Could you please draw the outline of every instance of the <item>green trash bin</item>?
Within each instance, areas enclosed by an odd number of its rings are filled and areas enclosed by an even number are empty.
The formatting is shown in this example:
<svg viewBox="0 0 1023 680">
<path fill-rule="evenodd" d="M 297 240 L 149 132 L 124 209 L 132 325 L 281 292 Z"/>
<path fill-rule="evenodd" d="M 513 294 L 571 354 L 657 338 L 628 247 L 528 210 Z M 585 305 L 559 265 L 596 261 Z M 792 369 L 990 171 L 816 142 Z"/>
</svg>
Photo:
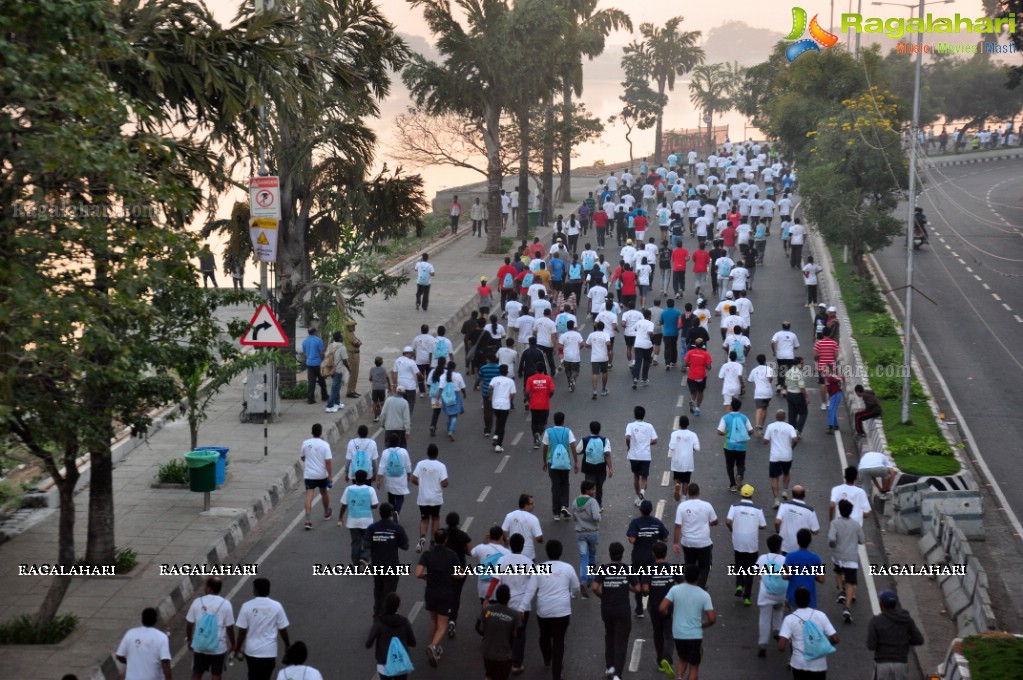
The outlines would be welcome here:
<svg viewBox="0 0 1023 680">
<path fill-rule="evenodd" d="M 197 450 L 185 454 L 185 460 L 189 470 L 189 489 L 194 492 L 213 492 L 216 488 L 216 471 L 219 452 L 210 450 Z"/>
<path fill-rule="evenodd" d="M 539 210 L 528 210 L 528 227 L 539 227 L 540 223 L 541 211 Z"/>
</svg>

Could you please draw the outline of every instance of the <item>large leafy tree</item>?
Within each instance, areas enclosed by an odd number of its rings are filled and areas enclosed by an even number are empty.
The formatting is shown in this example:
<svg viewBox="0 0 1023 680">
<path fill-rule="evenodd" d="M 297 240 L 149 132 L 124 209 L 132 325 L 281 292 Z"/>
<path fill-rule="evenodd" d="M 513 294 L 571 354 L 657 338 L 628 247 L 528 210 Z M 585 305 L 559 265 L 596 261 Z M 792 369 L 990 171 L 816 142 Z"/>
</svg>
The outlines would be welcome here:
<svg viewBox="0 0 1023 680">
<path fill-rule="evenodd" d="M 705 57 L 703 49 L 698 45 L 700 31 L 681 31 L 682 17 L 674 17 L 667 20 L 662 28 L 650 23 L 644 23 L 639 26 L 642 39 L 633 41 L 625 47 L 622 62 L 624 71 L 642 73 L 656 85 L 657 95 L 666 99 L 665 91 L 673 91 L 676 77 L 686 75 L 697 65 L 703 63 Z M 661 163 L 663 148 L 663 120 L 664 106 L 658 112 L 655 136 L 655 163 Z"/>
<path fill-rule="evenodd" d="M 167 122 L 176 118 L 157 97 L 137 98 L 124 83 L 145 70 L 146 53 L 130 42 L 131 34 L 118 25 L 111 5 L 103 0 L 57 0 L 43 4 L 7 3 L 0 15 L 0 86 L 5 104 L 1 117 L 0 154 L 5 160 L 0 176 L 0 342 L 0 431 L 19 440 L 53 478 L 59 493 L 58 563 L 75 563 L 74 490 L 79 478 L 77 459 L 88 454 L 91 471 L 86 561 L 112 565 L 115 552 L 111 444 L 116 423 L 140 434 L 148 428 L 152 409 L 178 397 L 181 391 L 168 371 L 178 364 L 192 329 L 208 315 L 208 307 L 194 294 L 198 282 L 191 262 L 199 250 L 195 234 L 185 228 L 203 204 L 202 182 L 214 184 L 229 175 L 221 162 L 200 143 L 168 134 Z M 231 116 L 215 106 L 203 108 L 210 98 L 246 93 L 245 77 L 240 72 L 181 95 L 196 98 L 188 108 L 193 124 L 231 127 Z M 68 577 L 54 578 L 35 620 L 41 625 L 53 619 L 70 583 Z M 212 36 L 200 30 L 193 38 L 195 54 L 204 53 Z M 237 41 L 242 54 L 256 62 L 260 57 Z"/>
<path fill-rule="evenodd" d="M 603 53 L 607 38 L 613 30 L 634 30 L 631 20 L 625 12 L 615 8 L 597 9 L 598 0 L 557 0 L 568 17 L 566 30 L 561 39 L 566 53 L 561 75 L 562 97 L 561 121 L 564 128 L 569 129 L 573 127 L 572 116 L 574 111 L 573 96 L 581 97 L 583 93 L 583 57 L 592 59 Z M 571 170 L 572 148 L 569 135 L 563 135 L 560 150 L 560 165 L 559 202 L 571 202 Z"/>
<path fill-rule="evenodd" d="M 708 118 L 705 122 L 707 126 L 707 153 L 712 152 L 714 147 L 713 136 L 713 117 L 715 113 L 722 113 L 732 108 L 730 93 L 731 80 L 728 68 L 725 64 L 699 64 L 693 68 L 689 87 L 691 103 Z"/>
</svg>

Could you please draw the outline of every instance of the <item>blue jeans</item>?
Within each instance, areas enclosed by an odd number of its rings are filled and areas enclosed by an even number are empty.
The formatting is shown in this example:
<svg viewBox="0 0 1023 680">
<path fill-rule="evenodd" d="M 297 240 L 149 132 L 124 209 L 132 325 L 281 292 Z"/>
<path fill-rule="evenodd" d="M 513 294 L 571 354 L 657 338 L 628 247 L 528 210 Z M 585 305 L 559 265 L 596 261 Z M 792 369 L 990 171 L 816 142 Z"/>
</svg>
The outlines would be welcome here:
<svg viewBox="0 0 1023 680">
<path fill-rule="evenodd" d="M 456 430 L 457 423 L 458 419 L 458 414 L 454 415 L 449 415 L 447 423 L 447 432 L 452 435 Z"/>
<path fill-rule="evenodd" d="M 341 370 L 337 370 L 332 377 L 332 379 L 327 407 L 328 408 L 340 405 L 340 392 L 344 376 Z"/>
<path fill-rule="evenodd" d="M 366 530 L 357 528 L 349 528 L 351 539 L 351 558 L 352 564 L 358 564 L 360 558 L 369 560 L 370 552 L 364 539 Z"/>
<path fill-rule="evenodd" d="M 844 394 L 840 391 L 831 396 L 828 403 L 828 426 L 837 429 L 838 427 L 838 409 Z"/>
<path fill-rule="evenodd" d="M 576 540 L 580 557 L 580 583 L 585 586 L 589 586 L 593 579 L 587 572 L 589 567 L 597 564 L 597 547 L 599 540 L 599 532 L 576 533 Z"/>
</svg>

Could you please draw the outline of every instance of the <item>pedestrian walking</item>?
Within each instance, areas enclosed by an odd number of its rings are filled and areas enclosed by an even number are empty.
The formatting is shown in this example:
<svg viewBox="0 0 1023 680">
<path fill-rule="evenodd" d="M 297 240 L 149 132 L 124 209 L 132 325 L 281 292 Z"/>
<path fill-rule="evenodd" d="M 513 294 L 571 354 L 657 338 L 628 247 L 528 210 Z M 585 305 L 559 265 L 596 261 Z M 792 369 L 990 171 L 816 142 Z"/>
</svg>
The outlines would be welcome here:
<svg viewBox="0 0 1023 680">
<path fill-rule="evenodd" d="M 485 680 L 508 680 L 512 672 L 514 640 L 521 621 L 518 613 L 509 606 L 511 592 L 508 586 L 502 584 L 495 589 L 495 602 L 484 607 L 476 621 L 476 630 L 483 639 L 483 653 Z"/>
<path fill-rule="evenodd" d="M 535 586 L 536 575 L 527 573 L 516 573 L 517 570 L 533 564 L 533 558 L 524 554 L 524 546 L 529 545 L 532 550 L 531 539 L 527 540 L 521 533 L 512 533 L 509 538 L 509 546 L 511 553 L 500 558 L 496 564 L 500 577 L 492 581 L 492 588 L 504 585 L 510 589 L 511 596 L 508 605 L 518 616 L 518 622 L 512 647 L 512 674 L 521 674 L 524 670 L 524 659 L 527 627 L 531 608 L 531 601 Z M 528 506 L 532 505 L 531 497 Z"/>
<path fill-rule="evenodd" d="M 625 668 L 629 637 L 631 630 L 630 593 L 640 590 L 638 578 L 627 571 L 622 563 L 625 548 L 620 542 L 612 542 L 609 547 L 610 562 L 599 566 L 594 576 L 592 588 L 595 595 L 601 599 L 601 616 L 605 630 L 604 638 L 605 674 L 616 680 L 620 680 Z"/>
<path fill-rule="evenodd" d="M 729 491 L 736 492 L 743 483 L 746 466 L 746 448 L 753 431 L 753 426 L 748 417 L 741 413 L 742 401 L 734 397 L 730 402 L 730 412 L 723 416 L 719 422 L 717 432 L 720 436 L 725 437 L 724 452 L 724 457 L 729 483 Z"/>
<path fill-rule="evenodd" d="M 580 594 L 580 581 L 571 565 L 561 560 L 563 549 L 562 543 L 556 539 L 546 543 L 545 549 L 548 560 L 542 564 L 550 571 L 541 578 L 534 579 L 533 586 L 536 597 L 536 612 L 539 631 L 539 645 L 545 668 L 550 667 L 552 680 L 562 680 L 565 651 L 565 639 L 571 618 L 571 601 Z"/>
<path fill-rule="evenodd" d="M 378 674 L 381 680 L 406 680 L 411 664 L 407 650 L 416 646 L 416 640 L 412 626 L 406 617 L 398 613 L 401 602 L 400 596 L 395 592 L 389 592 L 384 599 L 381 614 L 374 619 L 365 644 L 366 649 L 373 648 Z M 300 680 L 305 676 L 294 675 L 295 680 Z M 401 653 L 395 654 L 398 649 Z"/>
<path fill-rule="evenodd" d="M 408 451 L 403 447 L 399 446 L 398 435 L 393 433 L 388 436 L 388 447 L 382 452 L 380 461 L 378 479 L 378 489 L 387 493 L 387 503 L 392 507 L 395 518 L 402 510 L 405 498 L 409 492 L 409 482 L 412 470 L 411 460 Z M 404 400 L 400 400 L 404 405 Z"/>
<path fill-rule="evenodd" d="M 651 500 L 645 499 L 639 506 L 640 516 L 632 519 L 627 527 L 626 536 L 632 546 L 631 563 L 634 570 L 648 569 L 655 563 L 653 547 L 656 543 L 666 541 L 670 535 L 669 531 L 660 519 L 652 516 L 653 506 Z M 643 591 L 638 589 L 635 593 L 635 608 L 634 612 L 637 618 L 644 618 Z M 649 580 L 645 577 L 640 576 L 640 585 L 647 585 Z"/>
<path fill-rule="evenodd" d="M 411 434 L 411 413 L 408 401 L 402 397 L 392 393 L 385 398 L 379 412 L 379 421 L 384 431 L 384 441 L 389 443 L 392 436 L 396 438 L 398 447 L 407 448 L 409 438 Z"/>
<path fill-rule="evenodd" d="M 379 520 L 370 524 L 366 529 L 364 536 L 364 542 L 369 551 L 370 563 L 375 566 L 386 567 L 397 567 L 400 563 L 399 550 L 408 550 L 410 545 L 407 533 L 397 520 L 394 508 L 389 502 L 379 504 Z M 380 617 L 385 609 L 387 595 L 396 592 L 399 578 L 398 574 L 374 574 L 374 617 Z"/>
<path fill-rule="evenodd" d="M 759 532 L 765 529 L 767 525 L 763 510 L 753 502 L 754 487 L 745 483 L 740 490 L 741 500 L 730 507 L 725 522 L 732 536 L 735 567 L 743 573 L 736 574 L 736 583 L 735 596 L 741 598 L 747 607 L 752 605 L 753 568 L 759 556 Z"/>
<path fill-rule="evenodd" d="M 774 533 L 766 539 L 768 552 L 757 557 L 756 570 L 760 575 L 757 604 L 759 609 L 758 634 L 758 657 L 762 658 L 766 657 L 768 641 L 773 634 L 776 638 L 783 622 L 787 584 L 782 577 L 784 566 L 784 557 L 781 553 L 782 537 Z"/>
<path fill-rule="evenodd" d="M 447 547 L 448 531 L 442 528 L 433 533 L 433 546 L 422 554 L 415 570 L 416 577 L 425 581 L 424 608 L 430 613 L 430 643 L 426 649 L 429 664 L 433 667 L 438 666 L 443 654 L 441 643 L 448 628 L 449 617 L 453 607 L 455 580 L 464 579 L 464 575 L 458 572 L 459 559 L 455 552 Z"/>
<path fill-rule="evenodd" d="M 690 421 L 688 416 L 682 415 L 677 418 L 677 427 L 670 435 L 668 449 L 671 460 L 670 467 L 674 481 L 674 500 L 679 503 L 683 497 L 688 497 L 688 491 L 691 477 L 695 469 L 695 452 L 700 451 L 700 443 L 698 435 L 689 429 Z"/>
<path fill-rule="evenodd" d="M 667 560 L 667 544 L 662 541 L 654 542 L 651 550 L 654 557 L 654 564 L 649 577 L 641 578 L 642 594 L 647 597 L 647 607 L 652 625 L 657 669 L 673 680 L 675 676 L 672 660 L 673 656 L 673 641 L 670 615 L 661 615 L 660 606 L 666 594 L 673 586 L 683 582 L 683 576 L 677 573 Z"/>
<path fill-rule="evenodd" d="M 201 680 L 208 670 L 212 680 L 220 680 L 224 672 L 226 656 L 229 649 L 235 648 L 234 614 L 232 604 L 220 595 L 223 584 L 219 577 L 213 576 L 205 580 L 203 594 L 193 600 L 186 614 L 186 642 L 193 653 L 192 680 Z"/>
<path fill-rule="evenodd" d="M 796 534 L 796 538 L 798 549 L 787 553 L 785 559 L 786 572 L 782 578 L 788 581 L 787 600 L 790 606 L 797 605 L 795 598 L 796 591 L 802 588 L 810 592 L 810 606 L 816 608 L 817 604 L 816 584 L 825 582 L 824 565 L 819 555 L 809 549 L 814 531 L 808 528 L 800 528 Z M 783 533 L 783 553 L 785 535 Z"/>
<path fill-rule="evenodd" d="M 369 482 L 375 481 L 379 458 L 378 448 L 374 439 L 369 438 L 369 431 L 367 425 L 360 425 L 357 429 L 357 436 L 349 440 L 346 449 L 346 477 L 350 482 L 355 480 L 356 473 L 360 470 L 364 471 Z"/>
<path fill-rule="evenodd" d="M 823 271 L 822 267 L 814 262 L 813 256 L 809 256 L 805 264 L 802 268 L 807 295 L 806 307 L 815 307 L 818 303 L 818 275 Z"/>
<path fill-rule="evenodd" d="M 341 387 L 345 377 L 345 371 L 350 371 L 347 350 L 343 341 L 343 334 L 338 330 L 332 336 L 332 341 L 325 349 L 323 361 L 321 365 L 321 374 L 326 377 L 331 377 L 331 383 L 327 405 L 325 409 L 326 413 L 334 413 L 343 408 L 344 404 L 340 400 Z M 370 370 L 372 382 L 373 369 Z"/>
<path fill-rule="evenodd" d="M 305 507 L 305 522 L 304 526 L 306 530 L 312 530 L 311 514 L 312 500 L 317 490 L 319 490 L 323 507 L 323 518 L 326 522 L 331 518 L 332 512 L 328 491 L 332 486 L 332 456 L 329 444 L 322 437 L 322 426 L 319 422 L 311 427 L 311 438 L 304 441 L 301 447 L 301 459 L 304 465 L 304 485 L 306 490 Z"/>
<path fill-rule="evenodd" d="M 570 472 L 579 473 L 578 459 L 574 445 L 576 439 L 572 430 L 564 426 L 565 416 L 564 412 L 555 412 L 554 417 L 554 426 L 546 429 L 543 434 L 541 441 L 543 448 L 543 471 L 548 473 L 551 481 L 552 514 L 555 521 L 562 519 L 570 519 L 572 515 L 568 508 L 570 489 Z"/>
<path fill-rule="evenodd" d="M 416 280 L 416 309 L 426 311 L 429 305 L 430 287 L 432 282 L 432 278 L 436 275 L 436 271 L 432 263 L 429 262 L 429 253 L 424 252 L 421 257 L 421 261 L 415 264 Z"/>
<path fill-rule="evenodd" d="M 796 356 L 793 361 L 793 365 L 785 372 L 786 383 L 785 385 L 788 408 L 788 422 L 795 427 L 798 437 L 800 438 L 808 416 L 809 400 L 803 370 L 804 365 L 802 357 Z"/>
<path fill-rule="evenodd" d="M 264 577 L 253 579 L 253 598 L 242 604 L 239 609 L 236 625 L 238 632 L 237 641 L 233 651 L 237 658 L 245 658 L 249 680 L 270 680 L 275 666 L 278 653 L 277 637 L 279 636 L 286 650 L 290 645 L 288 630 L 290 624 L 283 607 L 279 602 L 270 598 L 270 580 Z"/>
<path fill-rule="evenodd" d="M 850 517 L 853 511 L 853 505 L 849 500 L 843 499 L 838 502 L 839 517 L 834 519 L 829 526 L 828 539 L 832 552 L 832 556 L 836 578 L 837 602 L 843 606 L 842 616 L 847 625 L 853 622 L 850 608 L 855 601 L 855 590 L 858 580 L 858 546 L 864 543 L 863 527 Z"/>
<path fill-rule="evenodd" d="M 440 512 L 443 502 L 443 489 L 448 486 L 448 475 L 446 465 L 438 460 L 439 450 L 437 446 L 431 443 L 427 448 L 427 459 L 419 461 L 414 468 L 411 478 L 412 483 L 418 487 L 417 502 L 420 513 L 420 536 L 416 549 L 416 553 L 422 553 L 426 544 L 426 535 L 432 536 L 439 528 Z"/>
<path fill-rule="evenodd" d="M 471 537 L 460 528 L 460 515 L 455 512 L 449 512 L 445 519 L 447 534 L 447 547 L 453 551 L 458 558 L 458 567 L 464 571 L 473 546 Z M 448 637 L 453 639 L 456 635 L 457 622 L 460 610 L 461 598 L 462 591 L 465 583 L 465 579 L 458 579 L 453 582 L 453 591 L 449 619 L 446 632 Z"/>
<path fill-rule="evenodd" d="M 517 391 L 515 381 L 509 377 L 509 365 L 501 364 L 498 370 L 498 376 L 493 378 L 488 386 L 489 392 L 489 397 L 494 416 L 494 432 L 492 440 L 494 451 L 499 453 L 504 451 L 503 445 L 508 417 L 513 406 L 514 396 Z"/>
<path fill-rule="evenodd" d="M 766 427 L 761 442 L 763 446 L 770 445 L 769 464 L 769 475 L 771 482 L 774 508 L 779 508 L 782 500 L 787 501 L 789 497 L 789 487 L 793 457 L 793 451 L 799 442 L 798 434 L 793 426 L 786 421 L 786 413 L 782 408 L 775 412 L 775 421 Z M 783 483 L 779 500 L 779 477 Z"/>
<path fill-rule="evenodd" d="M 709 593 L 698 585 L 701 570 L 695 565 L 686 565 L 684 573 L 684 583 L 673 586 L 663 598 L 659 610 L 662 616 L 672 615 L 672 634 L 678 659 L 675 669 L 675 679 L 680 680 L 688 675 L 689 680 L 698 680 L 703 648 L 703 629 L 710 627 L 716 623 L 716 616 Z"/>
<path fill-rule="evenodd" d="M 316 404 L 315 393 L 318 384 L 320 390 L 321 398 L 324 402 L 329 400 L 326 381 L 320 370 L 325 353 L 325 348 L 316 328 L 309 327 L 307 337 L 302 343 L 302 352 L 305 358 L 304 362 L 307 370 L 307 403 Z"/>
<path fill-rule="evenodd" d="M 525 384 L 525 391 L 528 401 L 528 406 L 531 418 L 531 427 L 534 443 L 533 449 L 541 449 L 541 438 L 547 426 L 551 397 L 555 391 L 555 382 L 547 373 L 543 362 L 538 362 L 535 366 L 535 372 L 528 377 Z"/>
<path fill-rule="evenodd" d="M 169 639 L 166 633 L 157 629 L 158 613 L 155 608 L 147 607 L 141 613 L 142 626 L 129 629 L 122 638 L 115 653 L 116 660 L 125 666 L 125 680 L 171 680 L 171 656 L 169 646 Z"/>
<path fill-rule="evenodd" d="M 645 498 L 651 462 L 651 447 L 657 444 L 658 440 L 656 431 L 652 425 L 644 420 L 646 412 L 643 406 L 634 406 L 634 421 L 626 425 L 625 438 L 627 454 L 633 476 L 635 496 L 634 504 L 638 507 Z"/>
<path fill-rule="evenodd" d="M 411 346 L 405 346 L 400 357 L 395 360 L 391 373 L 391 382 L 393 393 L 404 398 L 408 403 L 410 415 L 414 410 L 417 388 L 421 382 L 425 382 L 425 374 L 421 372 L 413 359 L 416 350 Z"/>
<path fill-rule="evenodd" d="M 876 680 L 908 680 L 908 655 L 910 647 L 923 645 L 925 639 L 908 612 L 899 607 L 898 597 L 895 592 L 887 590 L 880 593 L 879 598 L 881 612 L 873 617 L 868 624 L 866 645 L 874 654 Z"/>
<path fill-rule="evenodd" d="M 285 652 L 282 658 L 282 663 L 285 667 L 279 673 L 276 680 L 324 680 L 322 674 L 316 669 L 306 664 L 308 657 L 308 650 L 306 644 L 301 641 L 296 641 Z M 399 680 L 399 678 L 393 678 L 390 680 Z"/>
<path fill-rule="evenodd" d="M 367 529 L 373 522 L 372 512 L 378 507 L 379 503 L 375 490 L 369 483 L 369 477 L 365 470 L 358 470 L 354 476 L 354 483 L 346 488 L 341 497 L 338 525 L 349 529 L 351 540 L 351 565 L 368 565 L 370 557 L 370 550 L 364 539 Z"/>
<path fill-rule="evenodd" d="M 790 643 L 792 648 L 789 665 L 792 670 L 794 680 L 825 680 L 827 669 L 827 654 L 835 652 L 833 645 L 839 644 L 839 636 L 825 613 L 818 610 L 812 600 L 812 593 L 804 587 L 796 588 L 793 598 L 794 611 L 785 618 L 779 633 L 778 646 L 779 651 L 785 652 Z M 830 645 L 826 645 L 821 637 L 825 638 Z M 823 648 L 830 647 L 830 652 Z"/>
<path fill-rule="evenodd" d="M 524 539 L 526 543 L 521 551 L 524 556 L 531 560 L 535 559 L 535 543 L 542 543 L 544 539 L 540 522 L 533 513 L 535 506 L 533 495 L 522 493 L 518 498 L 518 509 L 507 514 L 504 519 L 501 526 L 506 535 L 520 534 Z"/>
<path fill-rule="evenodd" d="M 439 401 L 441 409 L 447 417 L 447 434 L 450 441 L 454 441 L 458 418 L 464 411 L 464 400 L 467 396 L 465 380 L 463 376 L 455 370 L 458 365 L 453 361 L 448 361 L 446 365 L 446 371 L 440 375 L 437 400 Z"/>
<path fill-rule="evenodd" d="M 690 483 L 689 488 L 688 499 L 679 504 L 676 514 L 674 530 L 674 551 L 676 555 L 682 552 L 685 565 L 695 565 L 699 571 L 696 583 L 705 590 L 712 562 L 712 552 L 713 544 L 709 528 L 717 525 L 718 518 L 711 504 L 699 498 L 700 488 L 697 483 Z"/>
<path fill-rule="evenodd" d="M 685 383 L 690 395 L 689 405 L 690 413 L 697 416 L 701 415 L 701 409 L 708 373 L 712 368 L 712 358 L 705 348 L 705 342 L 703 338 L 695 338 L 691 349 L 686 352 L 683 362 L 687 374 Z"/>
</svg>

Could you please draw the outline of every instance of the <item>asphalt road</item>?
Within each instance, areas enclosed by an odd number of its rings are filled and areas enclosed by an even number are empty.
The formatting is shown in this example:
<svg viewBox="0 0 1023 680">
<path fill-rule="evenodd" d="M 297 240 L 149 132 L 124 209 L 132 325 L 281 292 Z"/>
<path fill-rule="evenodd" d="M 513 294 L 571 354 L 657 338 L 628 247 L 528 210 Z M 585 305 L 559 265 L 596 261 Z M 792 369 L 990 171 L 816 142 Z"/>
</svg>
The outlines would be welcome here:
<svg viewBox="0 0 1023 680">
<path fill-rule="evenodd" d="M 330 679 L 369 680 L 376 674 L 372 653 L 362 646 L 371 621 L 372 581 L 365 577 L 312 577 L 312 563 L 347 563 L 349 552 L 348 532 L 318 519 L 312 532 L 301 530 L 301 493 L 293 492 L 237 552 L 238 563 L 259 562 L 259 574 L 272 580 L 272 596 L 284 604 L 291 622 L 291 640 L 305 640 L 311 651 L 310 663 Z M 435 438 L 451 477 L 442 514 L 455 509 L 476 542 L 512 508 L 521 491 L 534 493 L 545 537 L 563 540 L 566 561 L 578 565 L 572 522 L 552 522 L 549 509 L 549 480 L 541 468 L 540 453 L 533 450 L 521 405 L 510 417 L 505 454 L 495 454 L 483 436 L 478 393 L 470 393 L 465 414 L 459 421 L 457 441 Z M 616 473 L 606 486 L 600 550 L 603 559 L 611 540 L 623 541 L 627 523 L 635 514 L 631 478 L 623 454 L 624 430 L 635 404 L 643 404 L 658 433 L 648 495 L 670 529 L 676 505 L 662 476 L 668 474 L 667 444 L 673 419 L 684 411 L 686 397 L 677 370 L 666 374 L 663 365 L 652 368 L 652 385 L 632 392 L 620 340 L 617 344 L 610 396 L 592 401 L 586 385 L 590 367 L 584 363 L 580 392 L 568 393 L 563 375 L 559 376 L 552 410 L 564 410 L 577 437 L 583 434 L 590 419 L 600 420 L 613 445 Z M 739 498 L 728 490 L 720 438 L 714 433 L 721 414 L 720 381 L 711 379 L 701 418 L 693 418 L 702 446 L 693 480 L 701 483 L 704 498 L 713 504 L 722 523 L 713 530 L 715 561 L 709 584 L 719 623 L 706 631 L 702 678 L 788 678 L 787 655 L 771 648 L 765 661 L 757 658 L 757 607 L 746 608 L 733 596 L 734 582 L 724 571 L 732 559 L 731 540 L 723 521 L 729 506 Z M 771 241 L 765 266 L 758 268 L 754 294 L 753 353 L 769 350 L 769 339 L 783 319 L 791 319 L 809 357 L 811 318 L 805 306 L 802 277 L 786 265 L 777 239 Z M 446 640 L 440 669 L 430 669 L 425 658 L 429 614 L 422 610 L 423 584 L 412 577 L 401 582 L 402 613 L 412 615 L 419 646 L 411 652 L 417 677 L 481 677 L 480 645 L 471 625 L 478 611 L 474 583 L 466 585 L 456 640 Z M 793 481 L 809 486 L 808 502 L 817 508 L 823 529 L 813 546 L 830 565 L 830 550 L 826 547 L 827 505 L 830 488 L 841 481 L 843 439 L 825 436 L 825 422 L 816 389 L 812 389 L 810 416 L 803 441 L 796 451 Z M 829 678 L 866 678 L 871 658 L 865 647 L 865 625 L 872 611 L 863 578 L 853 625 L 842 624 L 830 570 L 827 584 L 819 587 L 820 605 L 836 625 L 843 641 L 830 660 Z M 597 598 L 575 601 L 568 635 L 565 680 L 603 677 L 603 631 Z M 663 678 L 656 670 L 648 618 L 634 621 L 629 656 L 633 669 L 626 677 Z M 746 480 L 757 488 L 756 497 L 772 522 L 766 448 L 756 442 L 748 459 Z M 414 461 L 424 457 L 430 411 L 424 399 L 415 408 L 411 451 Z M 524 680 L 548 678 L 538 651 L 536 623 L 530 622 Z M 877 525 L 871 520 L 865 528 L 871 560 L 881 562 Z M 251 585 L 227 578 L 226 590 L 239 589 L 232 598 L 236 608 L 251 596 Z M 414 504 L 400 518 L 410 536 L 418 535 Z M 172 651 L 181 650 L 183 622 L 173 621 Z M 191 654 L 179 654 L 174 674 L 184 678 Z M 242 665 L 228 671 L 227 677 L 244 677 Z M 410 551 L 404 560 L 414 565 L 419 556 Z M 573 496 L 583 476 L 572 478 Z M 337 483 L 332 497 L 339 497 L 342 485 Z M 743 411 L 752 416 L 752 398 Z M 343 457 L 343 447 L 335 447 L 335 456 Z M 715 351 L 715 374 L 721 356 Z M 776 397 L 771 410 L 781 406 Z"/>
<path fill-rule="evenodd" d="M 933 361 L 928 365 L 926 354 L 916 353 L 930 376 L 946 383 L 953 404 L 939 393 L 937 402 L 950 420 L 961 414 L 960 430 L 974 439 L 977 465 L 986 466 L 1015 517 L 1023 517 L 1023 488 L 1011 482 L 1018 478 L 1018 444 L 1023 438 L 1023 423 L 1017 409 L 1023 395 L 1023 365 L 1019 350 L 1023 329 L 1023 168 L 1017 159 L 927 170 L 921 204 L 931 224 L 931 240 L 914 255 L 914 287 L 922 293 L 913 299 L 913 325 Z M 992 497 L 986 518 L 988 539 L 984 549 L 997 559 L 993 579 L 1023 558 L 1020 528 L 997 497 Z M 906 285 L 906 246 L 903 240 L 874 255 L 893 289 Z M 1005 598 L 997 588 L 991 593 L 1001 624 L 1011 628 L 1021 622 L 1021 611 L 1010 613 L 1007 606 L 1023 597 L 1023 590 L 1014 579 L 1004 579 Z M 902 315 L 903 291 L 895 308 Z"/>
</svg>

